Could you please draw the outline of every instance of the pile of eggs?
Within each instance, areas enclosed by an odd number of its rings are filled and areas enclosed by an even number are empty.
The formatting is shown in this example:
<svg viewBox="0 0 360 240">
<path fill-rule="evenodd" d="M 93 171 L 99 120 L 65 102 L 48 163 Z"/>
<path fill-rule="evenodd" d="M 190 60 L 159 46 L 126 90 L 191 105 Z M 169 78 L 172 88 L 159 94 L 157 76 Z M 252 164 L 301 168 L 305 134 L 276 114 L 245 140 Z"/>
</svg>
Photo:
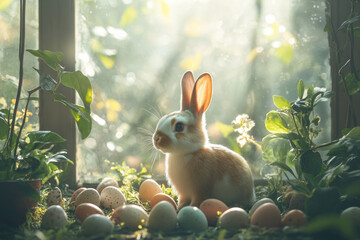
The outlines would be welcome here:
<svg viewBox="0 0 360 240">
<path fill-rule="evenodd" d="M 140 201 L 150 203 L 151 210 L 149 214 L 141 207 L 133 204 L 127 204 L 124 195 L 120 190 L 116 181 L 110 178 L 105 178 L 96 189 L 90 188 L 80 188 L 73 193 L 70 202 L 75 206 L 75 215 L 77 220 L 81 225 L 82 232 L 89 236 L 109 234 L 113 229 L 114 225 L 119 224 L 121 228 L 125 228 L 131 230 L 138 230 L 146 227 L 151 231 L 169 232 L 174 231 L 178 228 L 183 231 L 196 232 L 201 232 L 206 230 L 210 226 L 216 226 L 231 231 L 236 231 L 250 226 L 269 229 L 276 228 L 280 228 L 284 226 L 304 226 L 306 223 L 306 216 L 301 210 L 295 209 L 291 210 L 282 216 L 278 208 L 270 198 L 264 198 L 254 203 L 248 214 L 244 209 L 237 207 L 230 208 L 224 203 L 216 199 L 207 199 L 200 204 L 199 208 L 190 206 L 184 207 L 178 211 L 176 203 L 169 195 L 162 193 L 162 190 L 158 183 L 151 179 L 145 180 L 141 185 L 139 191 L 139 197 Z M 47 202 L 50 206 L 45 213 L 42 220 L 42 227 L 45 229 L 58 229 L 64 227 L 67 223 L 67 216 L 64 210 L 60 205 L 62 200 L 60 189 L 56 188 L 48 193 Z M 106 216 L 100 206 L 114 210 L 109 216 Z M 356 211 L 359 217 L 360 212 L 360 208 L 357 208 L 349 214 L 347 210 L 346 215 L 353 216 L 352 212 Z"/>
</svg>

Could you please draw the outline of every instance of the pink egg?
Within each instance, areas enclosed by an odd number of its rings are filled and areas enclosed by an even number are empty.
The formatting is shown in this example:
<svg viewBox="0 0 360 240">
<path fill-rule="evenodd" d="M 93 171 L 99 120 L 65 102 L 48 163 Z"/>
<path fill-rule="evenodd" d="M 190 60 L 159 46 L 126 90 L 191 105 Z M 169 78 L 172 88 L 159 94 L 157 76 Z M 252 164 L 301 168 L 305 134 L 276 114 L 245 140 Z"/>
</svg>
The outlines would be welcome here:
<svg viewBox="0 0 360 240">
<path fill-rule="evenodd" d="M 97 206 L 91 203 L 83 203 L 76 207 L 75 211 L 75 215 L 76 217 L 79 221 L 81 223 L 89 216 L 95 214 L 97 214 L 104 215 L 103 211 Z"/>
<path fill-rule="evenodd" d="M 265 203 L 258 207 L 252 215 L 251 218 L 251 225 L 253 225 L 264 228 L 277 228 L 281 227 L 281 217 L 280 212 L 278 208 L 275 204 L 271 203 Z"/>
<path fill-rule="evenodd" d="M 166 201 L 170 203 L 174 208 L 176 211 L 177 207 L 175 201 L 168 195 L 164 193 L 159 193 L 155 195 L 154 195 L 150 202 L 150 206 L 152 210 L 155 206 L 157 204 L 162 201 Z"/>
</svg>

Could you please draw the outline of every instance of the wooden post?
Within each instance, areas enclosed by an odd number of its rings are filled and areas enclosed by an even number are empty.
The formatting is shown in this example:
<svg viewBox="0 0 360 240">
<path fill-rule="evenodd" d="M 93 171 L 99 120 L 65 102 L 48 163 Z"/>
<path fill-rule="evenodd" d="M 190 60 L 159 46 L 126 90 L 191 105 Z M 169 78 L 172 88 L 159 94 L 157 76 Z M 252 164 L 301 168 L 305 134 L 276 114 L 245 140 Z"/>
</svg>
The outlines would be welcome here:
<svg viewBox="0 0 360 240">
<path fill-rule="evenodd" d="M 75 5 L 74 0 L 39 0 L 39 48 L 42 50 L 58 51 L 63 53 L 64 57 L 62 64 L 67 71 L 75 71 Z M 76 124 L 69 110 L 60 103 L 54 102 L 52 96 L 43 91 L 39 91 L 40 103 L 39 121 L 41 130 L 50 130 L 57 133 L 66 139 L 65 147 L 68 153 L 68 158 L 74 161 L 74 165 L 69 165 L 64 174 L 62 181 L 66 183 L 71 187 L 75 187 L 76 183 Z M 75 102 L 75 90 L 63 87 L 59 87 L 59 91 L 72 102 Z M 40 70 L 49 74 L 55 78 L 54 71 L 41 62 L 39 62 Z"/>
</svg>

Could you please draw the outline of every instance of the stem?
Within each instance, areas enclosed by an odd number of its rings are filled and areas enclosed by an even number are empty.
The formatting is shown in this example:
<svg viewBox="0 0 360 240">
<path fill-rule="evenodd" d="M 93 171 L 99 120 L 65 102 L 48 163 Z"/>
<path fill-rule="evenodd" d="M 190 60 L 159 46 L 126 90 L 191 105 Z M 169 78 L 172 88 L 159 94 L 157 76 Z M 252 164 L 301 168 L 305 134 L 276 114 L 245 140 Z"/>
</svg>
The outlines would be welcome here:
<svg viewBox="0 0 360 240">
<path fill-rule="evenodd" d="M 25 109 L 24 115 L 21 126 L 19 132 L 14 151 L 14 155 L 16 158 L 16 154 L 20 139 L 22 131 L 24 127 L 26 120 L 29 104 L 31 97 L 32 94 L 37 91 L 41 89 L 40 85 L 39 87 L 33 89 L 29 91 L 28 92 L 28 96 Z"/>
<path fill-rule="evenodd" d="M 337 143 L 338 141 L 339 143 L 339 139 L 335 139 L 337 140 L 334 140 L 330 142 L 318 145 L 313 148 L 313 150 L 314 150 L 325 147 L 330 146 L 333 144 Z"/>
<path fill-rule="evenodd" d="M 10 134 L 8 143 L 10 147 L 10 152 L 12 148 L 12 138 L 13 138 L 16 119 L 16 115 L 20 99 L 21 92 L 23 83 L 23 65 L 24 55 L 25 35 L 25 17 L 26 1 L 24 0 L 20 0 L 20 32 L 19 53 L 19 60 L 20 64 L 19 71 L 19 81 L 17 94 L 14 108 L 13 117 L 12 121 L 11 126 Z M 15 169 L 15 160 L 13 164 L 13 169 Z M 16 152 L 14 152 L 14 159 L 16 156 Z"/>
</svg>

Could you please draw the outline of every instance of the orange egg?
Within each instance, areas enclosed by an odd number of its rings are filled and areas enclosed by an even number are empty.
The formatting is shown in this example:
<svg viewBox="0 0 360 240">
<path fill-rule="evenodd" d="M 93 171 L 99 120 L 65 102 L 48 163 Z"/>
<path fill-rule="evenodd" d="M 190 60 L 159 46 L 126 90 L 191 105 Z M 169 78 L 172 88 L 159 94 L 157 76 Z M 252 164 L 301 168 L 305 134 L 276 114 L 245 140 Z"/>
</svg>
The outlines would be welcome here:
<svg viewBox="0 0 360 240">
<path fill-rule="evenodd" d="M 97 214 L 104 215 L 103 211 L 97 206 L 91 203 L 83 203 L 76 207 L 75 211 L 75 215 L 76 217 L 79 221 L 81 223 L 89 216 L 95 214 Z"/>
<path fill-rule="evenodd" d="M 258 227 L 267 228 L 277 228 L 281 227 L 281 217 L 280 212 L 278 208 L 275 204 L 271 203 L 265 203 L 258 207 L 252 215 L 251 218 L 251 225 L 260 226 Z"/>
<path fill-rule="evenodd" d="M 79 194 L 87 188 L 84 187 L 80 187 L 82 188 L 77 189 L 72 195 L 70 202 L 74 202 Z"/>
<path fill-rule="evenodd" d="M 139 192 L 139 197 L 142 202 L 152 201 L 150 200 L 157 194 L 162 192 L 160 185 L 155 181 L 151 179 L 147 179 L 140 185 Z"/>
<path fill-rule="evenodd" d="M 164 193 L 159 193 L 155 195 L 154 195 L 150 202 L 150 206 L 152 210 L 153 209 L 155 205 L 162 201 L 166 201 L 170 203 L 171 203 L 171 204 L 175 209 L 176 211 L 177 207 L 175 201 L 168 195 Z"/>
<path fill-rule="evenodd" d="M 290 211 L 284 216 L 284 217 L 282 221 L 283 226 L 302 226 L 306 225 L 306 217 L 304 213 L 300 210 L 295 209 Z"/>
<path fill-rule="evenodd" d="M 205 215 L 208 221 L 208 224 L 212 226 L 216 226 L 218 217 L 224 212 L 229 209 L 227 205 L 221 201 L 216 199 L 207 199 L 200 204 L 200 209 Z"/>
</svg>

